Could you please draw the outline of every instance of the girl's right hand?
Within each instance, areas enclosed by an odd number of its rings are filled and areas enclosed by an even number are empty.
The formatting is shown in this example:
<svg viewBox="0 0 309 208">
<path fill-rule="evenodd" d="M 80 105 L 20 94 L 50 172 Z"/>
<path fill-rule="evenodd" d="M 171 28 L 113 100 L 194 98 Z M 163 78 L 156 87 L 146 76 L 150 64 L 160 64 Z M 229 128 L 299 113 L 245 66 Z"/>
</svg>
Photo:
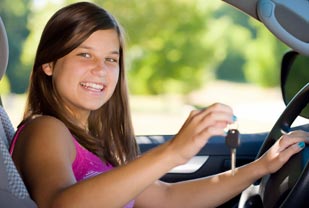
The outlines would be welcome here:
<svg viewBox="0 0 309 208">
<path fill-rule="evenodd" d="M 223 136 L 226 134 L 224 130 L 228 124 L 233 122 L 233 113 L 232 109 L 228 106 L 220 103 L 216 103 L 203 110 L 194 110 L 192 111 L 180 130 L 177 134 L 169 143 L 170 146 L 179 157 L 178 158 L 179 164 L 182 164 L 186 162 L 192 157 L 197 154 L 200 150 L 208 141 L 212 136 L 219 135 Z"/>
</svg>

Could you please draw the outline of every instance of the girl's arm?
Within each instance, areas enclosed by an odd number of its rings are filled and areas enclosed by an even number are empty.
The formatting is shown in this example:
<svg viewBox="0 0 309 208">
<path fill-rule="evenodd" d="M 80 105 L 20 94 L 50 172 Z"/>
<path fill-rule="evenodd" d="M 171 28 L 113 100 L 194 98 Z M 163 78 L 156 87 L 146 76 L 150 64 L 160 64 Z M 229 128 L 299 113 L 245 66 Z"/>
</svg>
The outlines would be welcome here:
<svg viewBox="0 0 309 208">
<path fill-rule="evenodd" d="M 238 170 L 233 178 L 228 172 L 208 179 L 204 179 L 199 182 L 190 182 L 167 185 L 156 181 L 167 172 L 174 167 L 185 163 L 192 157 L 207 143 L 208 139 L 215 135 L 224 135 L 224 128 L 227 124 L 232 122 L 233 111 L 227 106 L 220 104 L 214 104 L 205 110 L 192 112 L 177 135 L 170 141 L 151 150 L 142 156 L 126 165 L 117 168 L 108 172 L 77 183 L 72 170 L 72 164 L 75 158 L 75 149 L 71 134 L 62 122 L 52 117 L 44 116 L 37 118 L 27 125 L 21 133 L 15 147 L 13 158 L 20 173 L 33 199 L 41 208 L 48 207 L 122 207 L 133 199 L 137 198 L 137 206 L 148 207 L 155 205 L 170 205 L 169 207 L 178 206 L 177 202 L 182 206 L 189 201 L 196 201 L 198 206 L 203 206 L 222 203 L 238 193 L 262 175 L 271 171 L 268 166 L 274 161 L 279 161 L 274 169 L 278 169 L 287 159 L 282 161 L 278 159 L 285 155 L 289 156 L 296 152 L 292 147 L 278 153 L 270 153 L 252 164 Z M 261 169 L 252 176 L 253 170 Z M 280 148 L 287 147 L 280 143 Z M 190 198 L 194 196 L 194 200 L 185 200 Z M 276 152 L 279 148 L 273 147 Z M 239 190 L 235 189 L 238 185 Z"/>
<path fill-rule="evenodd" d="M 237 168 L 234 175 L 229 171 L 209 177 L 200 179 L 169 184 L 159 181 L 155 183 L 145 191 L 137 198 L 136 207 L 145 207 L 149 208 L 154 207 L 167 207 L 171 208 L 176 207 L 188 207 L 192 208 L 199 207 L 216 207 L 236 196 L 242 191 L 257 180 L 267 174 L 273 173 L 283 166 L 289 159 L 293 155 L 299 152 L 304 147 L 299 142 L 309 142 L 309 133 L 301 131 L 296 131 L 283 136 L 260 158 L 247 165 Z"/>
<path fill-rule="evenodd" d="M 64 124 L 56 118 L 45 116 L 38 117 L 25 126 L 18 139 L 14 150 L 13 157 L 17 167 L 20 172 L 33 199 L 41 208 L 48 207 L 118 207 L 123 206 L 136 197 L 167 172 L 174 167 L 185 163 L 199 151 L 206 143 L 211 136 L 216 135 L 224 135 L 224 128 L 227 124 L 232 122 L 233 113 L 230 107 L 222 104 L 215 104 L 205 110 L 192 112 L 179 132 L 172 140 L 148 152 L 144 155 L 126 165 L 119 167 L 114 170 L 108 172 L 80 182 L 76 183 L 74 175 L 72 171 L 72 164 L 75 158 L 75 149 L 71 134 Z"/>
</svg>

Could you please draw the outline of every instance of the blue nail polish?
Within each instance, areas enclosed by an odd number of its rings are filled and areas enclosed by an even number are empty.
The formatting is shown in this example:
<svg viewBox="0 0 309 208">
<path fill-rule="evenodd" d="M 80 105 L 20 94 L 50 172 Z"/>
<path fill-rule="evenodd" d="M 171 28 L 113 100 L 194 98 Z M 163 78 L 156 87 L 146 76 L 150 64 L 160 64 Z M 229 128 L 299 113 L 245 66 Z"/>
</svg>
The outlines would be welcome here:
<svg viewBox="0 0 309 208">
<path fill-rule="evenodd" d="M 237 121 L 237 118 L 234 114 L 232 118 L 233 122 Z"/>
<path fill-rule="evenodd" d="M 300 148 L 304 148 L 305 147 L 305 143 L 303 142 L 299 142 L 298 145 Z"/>
</svg>

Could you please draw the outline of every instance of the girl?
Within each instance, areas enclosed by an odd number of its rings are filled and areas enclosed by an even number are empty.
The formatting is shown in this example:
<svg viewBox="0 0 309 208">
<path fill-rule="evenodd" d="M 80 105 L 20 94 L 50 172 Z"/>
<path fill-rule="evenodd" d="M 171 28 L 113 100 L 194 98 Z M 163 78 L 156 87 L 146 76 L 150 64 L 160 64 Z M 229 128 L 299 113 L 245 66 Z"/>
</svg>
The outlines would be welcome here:
<svg viewBox="0 0 309 208">
<path fill-rule="evenodd" d="M 213 135 L 223 135 L 226 125 L 233 122 L 233 113 L 231 107 L 217 103 L 204 110 L 191 112 L 180 130 L 173 139 L 139 157 L 131 122 L 125 74 L 123 33 L 115 18 L 103 9 L 91 3 L 79 2 L 62 8 L 51 17 L 44 30 L 38 47 L 30 82 L 29 93 L 24 118 L 14 138 L 11 148 L 11 154 L 33 200 L 42 208 L 57 207 L 148 207 L 160 208 L 167 207 L 215 207 L 237 195 L 244 189 L 262 176 L 276 171 L 294 154 L 301 150 L 308 133 L 298 131 L 284 136 L 275 143 L 267 153 L 257 160 L 236 170 L 233 176 L 230 171 L 210 177 L 191 181 L 169 184 L 157 180 L 171 169 L 186 162 L 197 153 Z"/>
</svg>

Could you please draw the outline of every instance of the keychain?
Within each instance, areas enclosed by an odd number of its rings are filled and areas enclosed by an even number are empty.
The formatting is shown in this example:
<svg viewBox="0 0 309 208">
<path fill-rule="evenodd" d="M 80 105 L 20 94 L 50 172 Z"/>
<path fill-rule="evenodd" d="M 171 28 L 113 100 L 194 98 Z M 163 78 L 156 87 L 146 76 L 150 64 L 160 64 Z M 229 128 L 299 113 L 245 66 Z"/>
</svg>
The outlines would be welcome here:
<svg viewBox="0 0 309 208">
<path fill-rule="evenodd" d="M 235 116 L 234 122 L 228 125 L 228 129 L 227 134 L 225 138 L 225 142 L 228 147 L 230 148 L 231 152 L 231 165 L 232 175 L 236 174 L 235 173 L 236 163 L 236 150 L 237 148 L 240 144 L 240 134 L 238 130 L 238 124 L 236 116 Z"/>
</svg>

